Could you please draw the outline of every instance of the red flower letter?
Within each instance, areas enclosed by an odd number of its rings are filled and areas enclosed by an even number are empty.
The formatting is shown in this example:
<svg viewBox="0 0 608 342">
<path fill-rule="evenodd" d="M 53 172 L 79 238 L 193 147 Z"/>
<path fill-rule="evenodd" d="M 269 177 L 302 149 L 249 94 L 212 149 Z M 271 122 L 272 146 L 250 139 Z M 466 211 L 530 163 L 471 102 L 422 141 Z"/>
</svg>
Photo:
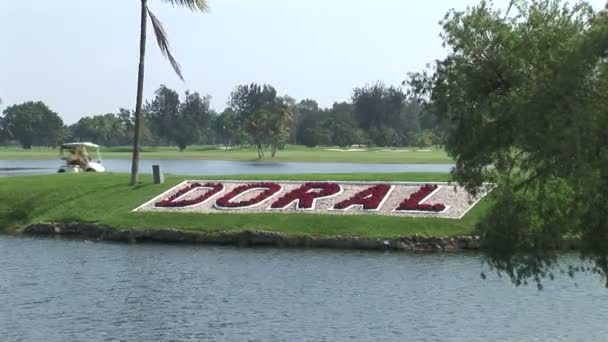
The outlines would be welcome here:
<svg viewBox="0 0 608 342">
<path fill-rule="evenodd" d="M 155 207 L 170 207 L 174 208 L 185 207 L 203 203 L 204 202 L 224 189 L 223 185 L 218 183 L 208 183 L 204 184 L 196 183 L 192 183 L 194 184 L 187 185 L 179 190 L 171 196 L 155 203 Z M 199 196 L 188 200 L 177 200 L 180 198 L 199 189 L 209 189 Z"/>
<path fill-rule="evenodd" d="M 313 209 L 317 199 L 325 198 L 333 196 L 341 192 L 341 188 L 340 185 L 333 183 L 306 183 L 298 188 L 288 193 L 270 205 L 272 209 L 284 209 L 295 202 L 297 203 L 296 208 L 299 209 Z M 321 190 L 319 191 L 313 191 L 315 190 Z"/>
<path fill-rule="evenodd" d="M 423 204 L 419 203 L 424 200 L 434 191 L 439 187 L 435 184 L 426 184 L 421 187 L 418 191 L 410 195 L 410 197 L 402 202 L 400 204 L 395 210 L 398 211 L 416 211 L 439 212 L 445 210 L 445 205 L 440 203 L 436 204 Z"/>
<path fill-rule="evenodd" d="M 275 183 L 256 183 L 254 184 L 249 184 L 241 185 L 235 188 L 227 194 L 217 200 L 215 204 L 216 208 L 223 209 L 231 208 L 235 209 L 242 208 L 253 207 L 263 202 L 283 189 L 281 186 Z M 249 191 L 259 190 L 260 188 L 265 190 L 256 196 L 247 200 L 236 202 L 231 201 Z"/>
<path fill-rule="evenodd" d="M 357 193 L 350 198 L 334 205 L 333 209 L 346 210 L 354 206 L 358 206 L 365 210 L 378 210 L 393 187 L 387 184 L 379 184 Z"/>
</svg>

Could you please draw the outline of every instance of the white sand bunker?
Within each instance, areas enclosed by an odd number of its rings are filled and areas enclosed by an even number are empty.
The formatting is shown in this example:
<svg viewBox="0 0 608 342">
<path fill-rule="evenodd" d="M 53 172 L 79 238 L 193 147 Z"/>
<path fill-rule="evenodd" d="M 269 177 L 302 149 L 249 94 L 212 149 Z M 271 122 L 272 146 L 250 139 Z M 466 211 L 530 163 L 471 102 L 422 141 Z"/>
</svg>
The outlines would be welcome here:
<svg viewBox="0 0 608 342">
<path fill-rule="evenodd" d="M 368 150 L 366 149 L 353 148 L 349 149 L 340 149 L 333 148 L 329 149 L 325 149 L 328 151 L 339 152 L 363 152 Z"/>
<path fill-rule="evenodd" d="M 295 181 L 223 181 L 189 180 L 181 183 L 137 208 L 133 211 L 153 211 L 215 213 L 301 213 L 343 215 L 378 215 L 412 217 L 437 217 L 455 219 L 461 219 L 485 194 L 472 198 L 463 188 L 443 183 L 379 182 L 317 182 Z"/>
<path fill-rule="evenodd" d="M 383 149 L 382 152 L 390 152 L 397 153 L 412 152 L 412 150 L 408 149 Z"/>
</svg>

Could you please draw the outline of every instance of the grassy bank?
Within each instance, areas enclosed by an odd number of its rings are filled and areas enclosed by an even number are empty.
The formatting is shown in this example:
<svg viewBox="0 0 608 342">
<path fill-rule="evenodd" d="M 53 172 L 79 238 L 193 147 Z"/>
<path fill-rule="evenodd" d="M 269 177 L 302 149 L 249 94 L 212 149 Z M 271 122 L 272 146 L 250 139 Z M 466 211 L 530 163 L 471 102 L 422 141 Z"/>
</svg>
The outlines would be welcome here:
<svg viewBox="0 0 608 342">
<path fill-rule="evenodd" d="M 149 176 L 144 176 L 142 185 L 134 189 L 128 185 L 128 174 L 56 174 L 52 175 L 0 178 L 0 228 L 7 229 L 42 221 L 53 222 L 75 221 L 92 222 L 119 228 L 153 229 L 172 228 L 199 231 L 235 231 L 247 229 L 256 229 L 282 232 L 295 235 L 332 236 L 383 237 L 387 238 L 420 234 L 439 236 L 448 236 L 469 234 L 477 220 L 489 206 L 488 200 L 483 200 L 461 220 L 433 218 L 418 218 L 352 215 L 282 214 L 219 214 L 130 212 L 136 207 L 185 179 L 192 179 L 193 177 L 170 176 L 164 185 L 153 185 Z M 232 176 L 231 179 L 317 180 L 419 181 L 446 181 L 450 175 L 437 173 L 394 173 L 390 174 L 342 174 L 308 175 Z"/>
<path fill-rule="evenodd" d="M 344 150 L 339 148 L 321 147 L 310 148 L 294 145 L 288 145 L 284 150 L 278 151 L 276 158 L 271 158 L 268 150 L 266 160 L 281 162 L 339 162 L 362 163 L 411 163 L 430 164 L 453 163 L 452 159 L 448 157 L 445 151 L 431 148 L 424 150 L 409 148 L 388 149 L 384 148 L 375 148 L 360 150 Z M 145 159 L 186 159 L 250 161 L 257 160 L 257 152 L 252 148 L 238 148 L 226 150 L 220 146 L 192 146 L 181 153 L 176 147 L 144 147 L 141 157 Z M 59 150 L 45 147 L 35 147 L 30 150 L 26 150 L 16 147 L 0 147 L 0 160 L 37 159 L 54 159 L 59 157 Z M 106 159 L 126 159 L 131 157 L 130 147 L 102 148 L 102 157 Z"/>
</svg>

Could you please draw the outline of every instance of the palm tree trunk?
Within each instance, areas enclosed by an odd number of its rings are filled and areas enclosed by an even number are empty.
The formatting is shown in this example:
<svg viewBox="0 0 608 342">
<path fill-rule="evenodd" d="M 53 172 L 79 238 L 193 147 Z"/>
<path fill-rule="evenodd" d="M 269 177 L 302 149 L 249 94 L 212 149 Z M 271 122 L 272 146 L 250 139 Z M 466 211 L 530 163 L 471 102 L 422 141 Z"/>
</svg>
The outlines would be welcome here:
<svg viewBox="0 0 608 342">
<path fill-rule="evenodd" d="M 133 139 L 133 152 L 131 176 L 131 185 L 135 185 L 139 183 L 139 164 L 140 144 L 141 116 L 143 92 L 144 74 L 144 65 L 145 57 L 146 39 L 147 17 L 147 8 L 146 4 L 147 0 L 141 0 L 140 48 L 139 65 L 138 76 L 137 95 L 135 113 L 135 117 Z"/>
</svg>

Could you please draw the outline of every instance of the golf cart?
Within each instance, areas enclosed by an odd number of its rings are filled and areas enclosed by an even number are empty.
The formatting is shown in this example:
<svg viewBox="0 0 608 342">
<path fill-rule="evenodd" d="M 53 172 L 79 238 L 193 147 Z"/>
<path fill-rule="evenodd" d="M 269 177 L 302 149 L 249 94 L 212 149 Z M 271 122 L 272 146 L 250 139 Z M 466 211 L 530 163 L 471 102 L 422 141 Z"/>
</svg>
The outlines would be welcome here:
<svg viewBox="0 0 608 342">
<path fill-rule="evenodd" d="M 59 168 L 58 173 L 92 172 L 105 172 L 105 169 L 101 163 L 100 149 L 98 145 L 88 142 L 78 142 L 74 143 L 67 143 L 62 145 L 60 151 L 62 157 L 61 159 L 65 161 L 65 165 L 63 165 Z M 97 161 L 94 161 L 89 155 L 87 149 L 93 150 L 94 149 L 96 153 Z"/>
</svg>

